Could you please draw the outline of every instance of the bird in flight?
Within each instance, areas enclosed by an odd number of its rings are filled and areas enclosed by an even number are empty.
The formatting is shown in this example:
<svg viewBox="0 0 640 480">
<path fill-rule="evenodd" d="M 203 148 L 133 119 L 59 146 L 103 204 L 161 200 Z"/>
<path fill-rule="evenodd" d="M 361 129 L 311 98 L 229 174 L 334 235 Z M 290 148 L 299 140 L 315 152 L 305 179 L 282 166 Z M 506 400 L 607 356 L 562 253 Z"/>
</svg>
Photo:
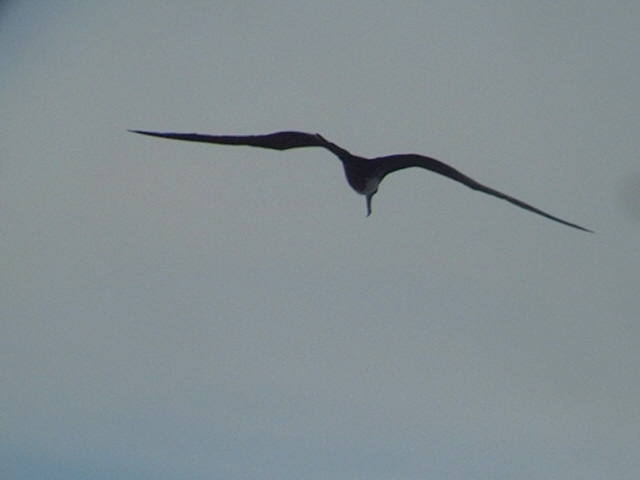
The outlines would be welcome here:
<svg viewBox="0 0 640 480">
<path fill-rule="evenodd" d="M 322 135 L 293 131 L 285 131 L 262 135 L 231 136 L 225 135 L 208 135 L 193 133 L 165 133 L 137 130 L 128 130 L 131 132 L 156 137 L 197 142 L 227 145 L 240 145 L 279 150 L 285 150 L 304 147 L 322 147 L 336 155 L 342 163 L 348 183 L 358 193 L 366 196 L 367 216 L 371 214 L 371 202 L 385 176 L 398 170 L 411 167 L 420 167 L 442 175 L 476 190 L 505 200 L 517 206 L 562 224 L 584 231 L 593 233 L 591 230 L 558 218 L 517 199 L 486 186 L 461 173 L 456 169 L 436 159 L 416 154 L 399 154 L 373 158 L 366 158 L 354 155 L 343 148 L 327 140 Z"/>
</svg>

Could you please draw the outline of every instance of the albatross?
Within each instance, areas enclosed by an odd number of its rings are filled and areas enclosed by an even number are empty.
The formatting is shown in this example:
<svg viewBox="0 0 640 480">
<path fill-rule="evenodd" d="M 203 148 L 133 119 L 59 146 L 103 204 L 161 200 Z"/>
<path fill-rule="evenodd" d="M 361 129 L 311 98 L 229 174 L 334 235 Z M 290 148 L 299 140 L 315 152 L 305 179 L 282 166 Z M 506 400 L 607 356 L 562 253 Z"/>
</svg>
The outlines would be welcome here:
<svg viewBox="0 0 640 480">
<path fill-rule="evenodd" d="M 465 175 L 456 169 L 436 159 L 418 154 L 398 154 L 372 158 L 367 158 L 354 155 L 345 149 L 325 139 L 322 135 L 295 131 L 284 131 L 261 135 L 209 135 L 193 133 L 166 133 L 138 130 L 128 130 L 131 132 L 156 137 L 178 140 L 226 145 L 239 145 L 278 150 L 286 150 L 305 147 L 321 147 L 328 150 L 339 158 L 342 163 L 348 183 L 356 192 L 366 197 L 367 217 L 372 213 L 371 205 L 373 196 L 378 192 L 379 185 L 385 176 L 393 172 L 410 167 L 419 167 L 442 175 L 473 189 L 507 201 L 517 206 L 567 226 L 587 232 L 594 233 L 586 228 L 564 220 L 545 212 L 522 201 L 480 183 Z"/>
</svg>

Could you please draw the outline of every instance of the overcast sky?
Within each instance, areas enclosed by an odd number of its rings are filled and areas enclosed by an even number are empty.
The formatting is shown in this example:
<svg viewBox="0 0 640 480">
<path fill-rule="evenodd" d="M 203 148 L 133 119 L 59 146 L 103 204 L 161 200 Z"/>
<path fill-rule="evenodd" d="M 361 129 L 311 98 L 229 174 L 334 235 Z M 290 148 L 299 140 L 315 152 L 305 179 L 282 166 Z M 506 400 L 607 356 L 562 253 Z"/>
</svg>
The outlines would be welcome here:
<svg viewBox="0 0 640 480">
<path fill-rule="evenodd" d="M 263 1 L 9 1 L 0 6 L 0 204 L 2 272 L 0 346 L 0 477 L 10 479 L 279 479 L 313 480 L 374 479 L 638 479 L 640 474 L 640 60 L 640 3 L 629 1 Z M 484 183 L 596 232 L 592 235 L 553 222 L 429 172 L 408 169 L 386 178 L 367 218 L 364 198 L 349 189 L 337 159 L 322 149 L 276 151 L 178 142 L 134 135 L 126 129 L 253 135 L 287 129 L 315 132 L 365 157 L 414 151 L 439 158 Z"/>
</svg>

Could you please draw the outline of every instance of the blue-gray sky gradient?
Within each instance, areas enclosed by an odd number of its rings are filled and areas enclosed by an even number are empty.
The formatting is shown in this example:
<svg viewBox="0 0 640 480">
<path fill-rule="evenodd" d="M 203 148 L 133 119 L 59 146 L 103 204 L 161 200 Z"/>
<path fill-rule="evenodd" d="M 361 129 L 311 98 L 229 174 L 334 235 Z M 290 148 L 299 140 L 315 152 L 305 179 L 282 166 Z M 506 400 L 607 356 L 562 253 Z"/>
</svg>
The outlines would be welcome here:
<svg viewBox="0 0 640 480">
<path fill-rule="evenodd" d="M 639 365 L 640 101 L 640 6 L 631 2 L 335 2 L 150 2 L 10 2 L 0 9 L 0 97 L 2 284 L 0 476 L 4 478 L 385 479 L 637 478 L 640 472 Z M 125 132 L 128 128 L 226 134 L 266 133 L 287 128 L 320 133 L 358 155 L 418 152 L 439 158 L 484 183 L 597 232 L 593 235 L 564 227 L 430 173 L 407 170 L 386 178 L 367 220 L 363 198 L 349 190 L 337 159 L 318 149 L 278 152 L 151 139 Z"/>
</svg>

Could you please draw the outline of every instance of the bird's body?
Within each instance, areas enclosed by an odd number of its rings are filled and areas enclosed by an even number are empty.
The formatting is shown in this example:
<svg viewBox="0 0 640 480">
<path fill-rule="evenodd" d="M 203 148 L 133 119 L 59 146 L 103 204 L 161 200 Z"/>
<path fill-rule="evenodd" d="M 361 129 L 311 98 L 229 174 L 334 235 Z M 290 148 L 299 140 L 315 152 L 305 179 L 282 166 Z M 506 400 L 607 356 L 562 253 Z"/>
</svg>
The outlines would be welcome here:
<svg viewBox="0 0 640 480">
<path fill-rule="evenodd" d="M 206 135 L 191 133 L 164 133 L 135 130 L 131 132 L 157 137 L 189 141 L 228 145 L 244 145 L 279 150 L 307 147 L 321 147 L 330 151 L 341 160 L 348 183 L 356 192 L 365 196 L 367 201 L 367 216 L 371 215 L 371 199 L 376 194 L 383 177 L 398 170 L 411 167 L 420 167 L 440 174 L 474 189 L 505 200 L 515 205 L 565 225 L 584 231 L 592 231 L 549 214 L 517 199 L 479 183 L 439 160 L 418 154 L 400 154 L 374 158 L 370 159 L 354 155 L 318 134 L 292 131 L 284 131 L 265 135 L 235 136 Z"/>
</svg>

